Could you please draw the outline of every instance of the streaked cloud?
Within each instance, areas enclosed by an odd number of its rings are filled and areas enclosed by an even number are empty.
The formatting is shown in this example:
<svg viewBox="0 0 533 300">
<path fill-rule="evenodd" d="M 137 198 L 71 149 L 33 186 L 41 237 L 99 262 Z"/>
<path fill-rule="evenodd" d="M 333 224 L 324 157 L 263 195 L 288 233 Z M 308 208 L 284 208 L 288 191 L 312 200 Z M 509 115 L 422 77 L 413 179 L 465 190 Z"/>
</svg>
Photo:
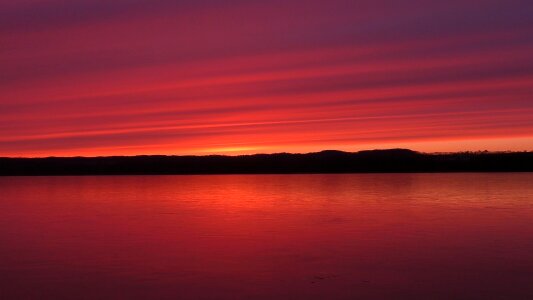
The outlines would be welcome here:
<svg viewBox="0 0 533 300">
<path fill-rule="evenodd" d="M 159 153 L 168 154 L 272 152 L 279 151 L 310 151 L 332 148 L 351 150 L 399 145 L 425 151 L 478 150 L 533 150 L 533 8 L 525 1 L 298 1 L 177 1 L 156 0 L 83 1 L 26 0 L 0 4 L 0 70 L 0 156 L 95 155 Z"/>
</svg>

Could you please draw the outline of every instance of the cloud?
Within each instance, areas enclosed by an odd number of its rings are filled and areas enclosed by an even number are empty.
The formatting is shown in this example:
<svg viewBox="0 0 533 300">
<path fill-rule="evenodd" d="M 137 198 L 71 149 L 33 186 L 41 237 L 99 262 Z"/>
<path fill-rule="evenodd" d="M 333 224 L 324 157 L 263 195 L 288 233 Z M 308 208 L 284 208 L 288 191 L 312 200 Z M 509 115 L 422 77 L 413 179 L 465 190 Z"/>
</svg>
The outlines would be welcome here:
<svg viewBox="0 0 533 300">
<path fill-rule="evenodd" d="M 469 138 L 498 139 L 508 136 L 528 137 L 533 130 L 531 92 L 533 76 L 531 9 L 522 1 L 295 1 L 228 1 L 85 1 L 27 0 L 0 4 L 0 33 L 4 42 L 0 50 L 0 147 L 0 155 L 79 154 L 101 154 L 148 150 L 163 153 L 189 153 L 206 149 L 279 149 L 284 145 L 291 149 L 330 148 L 338 144 L 352 149 L 358 145 L 402 143 L 423 141 L 428 149 L 444 140 Z"/>
</svg>

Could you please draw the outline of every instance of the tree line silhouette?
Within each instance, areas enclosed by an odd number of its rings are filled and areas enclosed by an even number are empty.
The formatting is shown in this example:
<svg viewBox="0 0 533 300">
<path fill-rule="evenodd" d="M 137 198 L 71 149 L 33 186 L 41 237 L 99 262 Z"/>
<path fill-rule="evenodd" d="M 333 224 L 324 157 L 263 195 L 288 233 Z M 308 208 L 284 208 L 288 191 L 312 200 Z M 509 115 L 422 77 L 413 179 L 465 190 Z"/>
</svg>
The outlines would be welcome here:
<svg viewBox="0 0 533 300">
<path fill-rule="evenodd" d="M 467 152 L 432 154 L 422 153 L 406 149 L 391 149 L 387 150 L 370 150 L 355 152 L 348 152 L 329 150 L 314 153 L 300 154 L 283 153 L 234 156 L 213 155 L 203 156 L 173 156 L 157 155 L 94 157 L 58 157 L 36 158 L 0 158 L 0 175 L 100 175 L 155 174 L 275 174 L 308 173 L 417 172 L 519 172 L 533 171 L 533 152 Z"/>
</svg>

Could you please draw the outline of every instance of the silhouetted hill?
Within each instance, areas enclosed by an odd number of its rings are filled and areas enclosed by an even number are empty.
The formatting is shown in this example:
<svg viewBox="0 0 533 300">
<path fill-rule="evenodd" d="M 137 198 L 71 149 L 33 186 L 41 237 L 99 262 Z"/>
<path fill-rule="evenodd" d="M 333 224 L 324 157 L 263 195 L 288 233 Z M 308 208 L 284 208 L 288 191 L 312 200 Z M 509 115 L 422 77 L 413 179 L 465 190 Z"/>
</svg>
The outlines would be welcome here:
<svg viewBox="0 0 533 300">
<path fill-rule="evenodd" d="M 78 157 L 62 158 L 58 157 L 40 158 L 0 158 L 0 175 L 44 175 L 137 174 L 243 174 L 276 173 L 346 173 L 369 172 L 480 172 L 533 171 L 533 152 L 466 152 L 443 154 L 425 154 L 406 149 L 391 149 L 387 150 L 371 150 L 352 153 L 332 150 L 303 154 L 294 154 L 286 153 L 233 156 L 212 155 L 206 156 L 166 156 L 162 155 L 146 156 Z"/>
</svg>

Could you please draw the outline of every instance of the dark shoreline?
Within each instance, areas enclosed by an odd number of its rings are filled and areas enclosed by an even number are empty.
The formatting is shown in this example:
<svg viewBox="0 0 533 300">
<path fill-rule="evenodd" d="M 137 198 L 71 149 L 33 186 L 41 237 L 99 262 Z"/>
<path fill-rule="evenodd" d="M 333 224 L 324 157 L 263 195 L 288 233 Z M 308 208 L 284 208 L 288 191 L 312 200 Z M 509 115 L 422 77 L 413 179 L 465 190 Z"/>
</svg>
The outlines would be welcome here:
<svg viewBox="0 0 533 300">
<path fill-rule="evenodd" d="M 303 154 L 291 154 L 287 153 L 234 156 L 211 155 L 207 156 L 166 156 L 162 155 L 140 156 L 80 157 L 16 158 L 0 158 L 0 176 L 95 175 L 126 175 L 231 174 L 302 174 L 325 173 L 424 173 L 447 172 L 533 172 L 533 152 L 466 152 L 435 154 L 422 153 L 404 149 L 390 149 L 388 150 L 370 150 L 350 153 L 332 150 Z"/>
</svg>

